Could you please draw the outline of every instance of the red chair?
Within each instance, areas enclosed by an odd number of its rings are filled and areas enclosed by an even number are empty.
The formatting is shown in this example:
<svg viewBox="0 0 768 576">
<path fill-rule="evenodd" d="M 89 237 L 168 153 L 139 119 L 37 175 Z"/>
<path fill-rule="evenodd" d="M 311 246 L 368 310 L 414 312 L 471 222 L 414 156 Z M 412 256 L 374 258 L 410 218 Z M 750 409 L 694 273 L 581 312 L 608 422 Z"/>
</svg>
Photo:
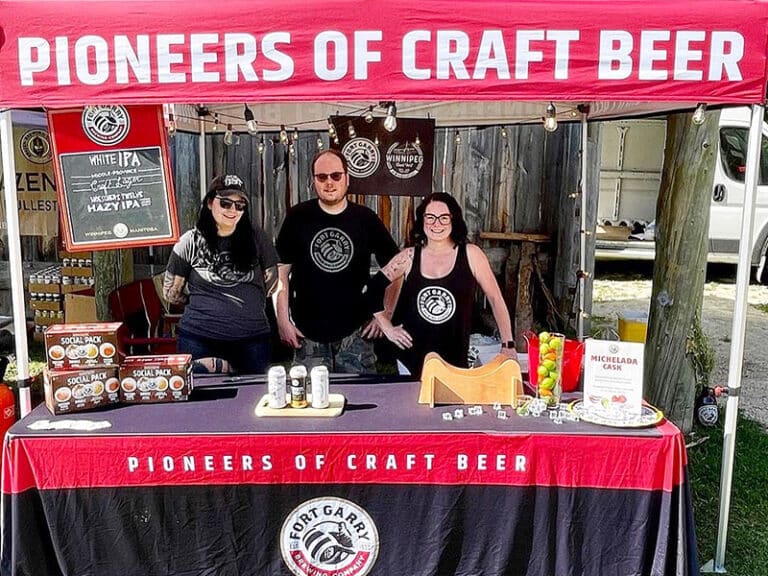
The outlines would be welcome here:
<svg viewBox="0 0 768 576">
<path fill-rule="evenodd" d="M 124 323 L 121 340 L 124 352 L 128 354 L 164 354 L 176 352 L 175 323 L 179 320 L 179 315 L 168 316 L 151 277 L 129 283 L 116 289 L 109 294 L 109 304 L 113 319 Z"/>
</svg>

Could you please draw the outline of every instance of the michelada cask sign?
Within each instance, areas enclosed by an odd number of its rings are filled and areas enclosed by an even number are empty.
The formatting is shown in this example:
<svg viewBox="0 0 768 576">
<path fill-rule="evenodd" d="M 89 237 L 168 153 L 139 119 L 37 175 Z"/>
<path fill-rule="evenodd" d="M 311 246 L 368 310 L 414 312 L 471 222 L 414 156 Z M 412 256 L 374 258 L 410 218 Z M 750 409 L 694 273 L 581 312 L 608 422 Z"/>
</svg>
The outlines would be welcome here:
<svg viewBox="0 0 768 576">
<path fill-rule="evenodd" d="M 60 203 L 62 207 L 63 239 L 68 250 L 100 250 L 174 243 L 178 238 L 178 228 L 172 183 L 168 167 L 165 135 L 160 108 L 156 106 L 136 106 L 130 107 L 102 105 L 73 110 L 49 112 Z"/>
<path fill-rule="evenodd" d="M 614 416 L 640 416 L 642 411 L 643 389 L 644 344 L 639 343 L 588 339 L 585 343 L 584 406 L 586 410 L 609 417 Z"/>
</svg>

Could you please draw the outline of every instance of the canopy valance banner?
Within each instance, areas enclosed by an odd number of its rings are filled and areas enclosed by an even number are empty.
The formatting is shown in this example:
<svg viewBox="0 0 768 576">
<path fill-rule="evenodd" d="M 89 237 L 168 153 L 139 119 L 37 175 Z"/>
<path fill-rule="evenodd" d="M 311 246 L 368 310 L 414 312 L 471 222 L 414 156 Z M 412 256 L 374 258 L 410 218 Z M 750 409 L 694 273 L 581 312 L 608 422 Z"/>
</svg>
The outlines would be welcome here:
<svg viewBox="0 0 768 576">
<path fill-rule="evenodd" d="M 132 103 L 201 102 L 378 100 L 384 90 L 388 100 L 532 100 L 742 103 L 761 103 L 765 96 L 768 7 L 763 0 L 697 1 L 641 0 L 552 1 L 544 4 L 526 1 L 489 0 L 466 2 L 392 0 L 372 11 L 370 3 L 345 0 L 286 1 L 278 5 L 268 0 L 234 0 L 214 6 L 203 0 L 140 0 L 52 1 L 3 0 L 0 58 L 0 106 L 64 106 L 74 103 Z"/>
<path fill-rule="evenodd" d="M 52 111 L 48 114 L 53 146 L 58 196 L 62 207 L 63 241 L 68 251 L 117 249 L 175 243 L 179 236 L 179 231 L 161 106 L 119 106 L 95 105 L 82 108 Z"/>
<path fill-rule="evenodd" d="M 364 118 L 347 116 L 333 116 L 330 120 L 335 128 L 339 144 L 331 142 L 331 146 L 341 151 L 347 159 L 351 192 L 356 194 L 381 195 L 423 196 L 431 192 L 435 125 L 433 119 L 397 118 L 395 129 L 391 132 L 385 129 L 381 117 L 368 122 Z"/>
</svg>

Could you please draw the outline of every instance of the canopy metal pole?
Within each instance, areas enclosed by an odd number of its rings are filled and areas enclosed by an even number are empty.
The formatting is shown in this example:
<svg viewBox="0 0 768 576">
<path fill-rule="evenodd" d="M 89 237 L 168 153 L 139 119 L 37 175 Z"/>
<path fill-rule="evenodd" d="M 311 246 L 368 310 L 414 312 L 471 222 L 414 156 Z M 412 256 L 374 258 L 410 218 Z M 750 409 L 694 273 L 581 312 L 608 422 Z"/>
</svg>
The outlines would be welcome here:
<svg viewBox="0 0 768 576">
<path fill-rule="evenodd" d="M 587 234 L 586 225 L 587 199 L 587 191 L 586 184 L 588 165 L 588 133 L 587 114 L 584 110 L 581 114 L 581 168 L 579 191 L 581 205 L 580 212 L 580 244 L 578 289 L 579 295 L 577 322 L 577 337 L 580 342 L 584 340 L 585 307 L 586 297 L 585 293 L 587 276 L 586 267 L 586 238 Z"/>
<path fill-rule="evenodd" d="M 30 382 L 24 288 L 19 227 L 17 192 L 15 175 L 16 171 L 13 144 L 13 134 L 11 110 L 0 111 L 0 144 L 2 156 L 5 190 L 5 207 L 7 226 L 12 303 L 14 326 L 15 347 L 20 415 L 22 418 L 31 411 Z"/>
<path fill-rule="evenodd" d="M 734 310 L 733 314 L 728 379 L 729 394 L 727 400 L 722 453 L 718 534 L 714 560 L 707 562 L 701 572 L 727 573 L 724 566 L 729 516 L 739 399 L 742 370 L 749 282 L 751 271 L 751 241 L 754 225 L 754 209 L 758 180 L 764 108 L 759 105 L 753 105 L 748 141 L 744 188 L 744 197 Z"/>
<path fill-rule="evenodd" d="M 202 114 L 199 118 L 200 139 L 199 137 L 199 163 L 200 195 L 201 201 L 205 196 L 207 191 L 206 176 L 206 141 L 205 118 Z"/>
</svg>

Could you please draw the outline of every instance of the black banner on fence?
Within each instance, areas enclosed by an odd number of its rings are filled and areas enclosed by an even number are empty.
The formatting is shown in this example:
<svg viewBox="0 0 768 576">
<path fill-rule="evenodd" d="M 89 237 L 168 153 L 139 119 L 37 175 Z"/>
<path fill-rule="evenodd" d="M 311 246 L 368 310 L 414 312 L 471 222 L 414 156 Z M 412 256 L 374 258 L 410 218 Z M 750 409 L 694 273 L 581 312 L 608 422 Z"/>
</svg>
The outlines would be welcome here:
<svg viewBox="0 0 768 576">
<path fill-rule="evenodd" d="M 432 192 L 432 184 L 434 133 L 435 123 L 433 119 L 397 118 L 397 128 L 389 133 L 383 126 L 384 118 L 379 117 L 368 123 L 363 117 L 333 116 L 331 120 L 340 142 L 336 145 L 331 138 L 331 147 L 342 151 L 349 162 L 350 194 L 422 196 Z"/>
</svg>

